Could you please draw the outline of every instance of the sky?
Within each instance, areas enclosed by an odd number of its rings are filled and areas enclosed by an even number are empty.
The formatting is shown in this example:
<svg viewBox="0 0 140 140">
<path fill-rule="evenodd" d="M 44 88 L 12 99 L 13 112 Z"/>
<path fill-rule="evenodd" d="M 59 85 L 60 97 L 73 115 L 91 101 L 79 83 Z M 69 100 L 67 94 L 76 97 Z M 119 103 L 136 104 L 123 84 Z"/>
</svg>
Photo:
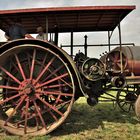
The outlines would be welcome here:
<svg viewBox="0 0 140 140">
<path fill-rule="evenodd" d="M 97 6 L 124 5 L 136 5 L 136 9 L 129 14 L 121 23 L 122 41 L 122 43 L 135 43 L 136 45 L 140 45 L 140 1 L 138 0 L 0 0 L 0 10 L 18 9 L 33 8 L 38 8 L 57 7 L 76 6 Z M 88 44 L 103 44 L 108 42 L 107 37 L 107 32 L 102 33 L 94 32 L 93 33 L 89 32 L 86 32 L 82 33 L 74 33 L 74 44 L 78 44 L 83 45 L 84 43 L 84 36 L 87 35 L 88 37 Z M 108 52 L 108 47 L 96 47 L 92 48 L 88 48 L 88 56 L 90 57 L 94 57 L 98 58 L 100 54 L 107 50 Z M 64 34 L 60 34 L 59 37 L 59 46 L 60 44 L 64 45 L 68 45 L 70 42 L 70 34 L 66 33 Z M 118 29 L 115 29 L 111 41 L 111 43 L 119 43 L 118 36 Z M 0 31 L 0 41 L 4 41 L 5 40 L 3 31 Z M 75 53 L 81 49 L 77 48 L 73 50 Z M 65 50 L 68 51 L 69 53 L 69 50 Z M 83 51 L 83 49 L 80 50 Z"/>
</svg>

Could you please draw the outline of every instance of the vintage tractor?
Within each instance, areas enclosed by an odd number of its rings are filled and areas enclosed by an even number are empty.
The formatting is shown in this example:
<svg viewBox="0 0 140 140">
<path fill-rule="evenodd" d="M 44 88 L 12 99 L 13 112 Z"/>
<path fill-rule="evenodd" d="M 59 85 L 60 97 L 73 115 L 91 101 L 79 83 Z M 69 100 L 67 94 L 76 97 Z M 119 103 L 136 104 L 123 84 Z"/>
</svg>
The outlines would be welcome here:
<svg viewBox="0 0 140 140">
<path fill-rule="evenodd" d="M 1 46 L 0 63 L 1 83 L 0 85 L 1 91 L 0 111 L 1 109 L 0 122 L 0 126 L 12 134 L 21 135 L 44 135 L 52 131 L 64 121 L 70 112 L 73 102 L 82 96 L 85 96 L 89 105 L 93 106 L 97 104 L 100 96 L 101 96 L 110 90 L 118 91 L 116 99 L 121 109 L 128 112 L 133 107 L 139 93 L 139 71 L 137 66 L 140 62 L 138 58 L 134 53 L 138 51 L 140 47 L 122 47 L 123 67 L 123 73 L 121 73 L 120 47 L 113 50 L 105 57 L 103 63 L 100 59 L 86 57 L 83 53 L 80 52 L 76 54 L 74 60 L 63 50 L 55 45 L 48 42 L 32 39 L 21 39 L 23 40 L 18 40 L 7 43 Z M 129 106 L 127 111 L 125 106 Z"/>
<path fill-rule="evenodd" d="M 34 39 L 21 39 L 7 42 L 0 46 L 0 60 L 0 127 L 12 134 L 19 135 L 31 135 L 29 136 L 45 135 L 51 132 L 64 122 L 71 110 L 73 103 L 80 97 L 85 96 L 89 105 L 94 106 L 99 102 L 101 98 L 110 101 L 117 102 L 120 108 L 125 111 L 128 112 L 134 108 L 134 104 L 136 101 L 136 114 L 140 117 L 139 101 L 138 94 L 139 96 L 140 72 L 139 73 L 140 65 L 140 60 L 139 53 L 140 47 L 123 47 L 120 40 L 120 46 L 111 51 L 110 50 L 110 31 L 113 31 L 118 25 L 119 31 L 119 36 L 121 39 L 120 28 L 120 22 L 128 13 L 135 9 L 135 6 L 94 6 L 90 6 L 88 7 L 72 7 L 52 8 L 17 10 L 8 10 L 0 11 L 0 22 L 1 20 L 0 28 L 5 32 L 11 23 L 12 25 L 15 18 L 20 17 L 23 21 L 24 26 L 28 29 L 29 33 L 35 33 L 36 22 L 46 28 L 46 33 L 50 33 L 50 41 L 54 33 L 55 35 L 53 43 Z M 99 59 L 95 58 L 89 58 L 87 55 L 87 45 L 85 42 L 85 53 L 79 52 L 73 57 L 73 32 L 81 32 L 83 31 L 108 31 L 109 43 L 109 52 Z M 58 33 L 63 33 L 65 32 L 71 32 L 71 53 L 70 55 L 57 45 L 58 41 Z M 117 92 L 117 96 L 112 94 L 113 92 Z M 57 26 L 57 30 L 53 28 Z"/>
</svg>

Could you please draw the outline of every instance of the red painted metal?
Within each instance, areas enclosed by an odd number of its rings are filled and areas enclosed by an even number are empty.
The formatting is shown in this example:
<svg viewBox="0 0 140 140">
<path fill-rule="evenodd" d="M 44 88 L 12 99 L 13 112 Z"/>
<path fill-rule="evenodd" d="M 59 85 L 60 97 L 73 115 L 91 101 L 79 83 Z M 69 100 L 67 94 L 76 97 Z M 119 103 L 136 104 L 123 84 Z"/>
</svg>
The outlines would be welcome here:
<svg viewBox="0 0 140 140">
<path fill-rule="evenodd" d="M 56 122 L 57 121 L 58 121 L 57 117 L 50 111 L 49 112 Z"/>
<path fill-rule="evenodd" d="M 68 84 L 57 84 L 57 85 L 45 86 L 44 87 L 45 90 L 46 88 L 49 89 L 59 87 L 63 87 L 67 85 Z"/>
<path fill-rule="evenodd" d="M 39 108 L 36 103 L 34 99 L 33 102 L 33 103 L 35 107 L 37 113 L 42 123 L 43 127 L 47 130 L 45 122 L 39 109 Z"/>
<path fill-rule="evenodd" d="M 45 92 L 40 92 L 48 95 L 48 94 L 57 95 L 68 96 L 72 97 L 70 96 L 74 96 L 72 94 L 68 93 L 63 93 L 56 91 L 51 92 L 47 91 Z"/>
<path fill-rule="evenodd" d="M 51 64 L 52 64 L 55 59 L 55 57 L 53 57 L 50 61 L 45 67 L 42 71 L 38 76 L 36 80 L 34 82 L 34 86 L 36 84 L 43 75 L 47 70 Z"/>
<path fill-rule="evenodd" d="M 60 79 L 65 77 L 68 76 L 68 73 L 66 73 L 57 77 L 47 81 L 43 83 L 38 86 L 36 86 L 36 89 L 46 85 Z"/>
<path fill-rule="evenodd" d="M 26 100 L 25 113 L 25 118 L 24 131 L 25 135 L 27 132 L 27 124 L 28 120 L 27 122 L 28 114 L 29 103 L 29 99 Z"/>
<path fill-rule="evenodd" d="M 25 75 L 20 62 L 18 57 L 15 53 L 15 56 L 19 69 L 22 76 L 25 82 L 26 78 Z"/>
<path fill-rule="evenodd" d="M 7 98 L 2 101 L 0 101 L 0 105 L 4 104 L 5 103 L 18 97 L 19 97 L 24 94 L 22 91 L 21 93 L 14 95 L 11 97 Z"/>
<path fill-rule="evenodd" d="M 42 70 L 45 66 L 45 62 L 47 58 L 47 54 L 46 54 L 41 64 L 41 67 L 39 72 L 40 74 Z"/>
<path fill-rule="evenodd" d="M 57 69 L 52 72 L 51 73 L 49 76 L 48 75 L 44 81 L 48 80 L 52 75 L 53 77 L 53 75 L 64 67 L 64 65 L 61 65 L 61 66 L 57 68 Z"/>
<path fill-rule="evenodd" d="M 11 112 L 10 117 L 9 115 L 7 120 L 6 120 L 4 125 L 7 125 L 8 122 L 14 114 L 24 101 L 24 100 L 26 97 L 26 95 L 25 95 L 21 97 L 20 100 L 20 101 L 13 111 Z"/>
<path fill-rule="evenodd" d="M 72 11 L 85 11 L 83 10 L 88 11 L 98 10 L 96 11 L 101 10 L 110 10 L 114 9 L 119 10 L 130 10 L 135 9 L 135 6 L 130 6 L 131 5 L 127 6 L 87 6 L 71 7 L 62 7 L 46 8 L 38 8 L 24 9 L 8 10 L 0 10 L 0 14 L 8 14 L 23 13 L 31 13 L 46 12 L 44 13 L 49 12 L 56 12 L 63 11 L 61 12 Z"/>
<path fill-rule="evenodd" d="M 20 88 L 11 86 L 8 86 L 0 85 L 0 88 L 3 89 L 9 89 L 18 90 L 16 91 L 20 90 Z"/>
<path fill-rule="evenodd" d="M 62 112 L 61 112 L 54 106 L 53 106 L 39 97 L 38 95 L 35 96 L 41 101 L 48 107 L 56 112 L 63 117 L 64 116 Z"/>
<path fill-rule="evenodd" d="M 30 71 L 30 80 L 32 80 L 34 67 L 35 62 L 36 50 L 34 50 L 33 54 L 32 63 Z"/>
<path fill-rule="evenodd" d="M 0 69 L 4 72 L 16 82 L 19 84 L 21 84 L 21 82 L 15 77 L 4 68 L 1 66 L 0 65 Z"/>
</svg>

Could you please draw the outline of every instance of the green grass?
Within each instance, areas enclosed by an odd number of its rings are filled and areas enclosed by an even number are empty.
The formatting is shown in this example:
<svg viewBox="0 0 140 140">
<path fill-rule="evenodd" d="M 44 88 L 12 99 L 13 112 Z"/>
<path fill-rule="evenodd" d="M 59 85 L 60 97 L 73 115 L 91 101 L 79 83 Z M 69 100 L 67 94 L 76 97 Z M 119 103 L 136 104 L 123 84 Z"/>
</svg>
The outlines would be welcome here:
<svg viewBox="0 0 140 140">
<path fill-rule="evenodd" d="M 134 113 L 129 113 L 129 114 L 122 112 L 117 106 L 114 110 L 112 103 L 101 103 L 94 107 L 92 107 L 88 106 L 85 100 L 85 98 L 81 98 L 76 102 L 75 103 L 70 114 L 64 123 L 49 135 L 40 137 L 23 137 L 6 135 L 3 131 L 0 134 L 0 140 L 140 140 L 140 125 Z"/>
</svg>

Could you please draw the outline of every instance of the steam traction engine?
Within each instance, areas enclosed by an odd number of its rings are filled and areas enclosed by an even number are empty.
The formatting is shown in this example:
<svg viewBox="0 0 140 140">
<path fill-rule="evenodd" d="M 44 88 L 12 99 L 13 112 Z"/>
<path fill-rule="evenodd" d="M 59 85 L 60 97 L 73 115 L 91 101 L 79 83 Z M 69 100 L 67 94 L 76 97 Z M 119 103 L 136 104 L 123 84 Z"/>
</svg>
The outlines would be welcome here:
<svg viewBox="0 0 140 140">
<path fill-rule="evenodd" d="M 122 48 L 122 58 L 120 61 L 120 48 L 117 48 L 111 51 L 105 58 L 104 63 L 100 59 L 86 57 L 83 53 L 77 53 L 73 61 L 69 55 L 60 48 L 48 42 L 44 42 L 39 40 L 17 40 L 3 45 L 1 48 L 2 52 L 0 56 L 1 83 L 0 87 L 1 89 L 1 96 L 0 107 L 1 111 L 0 122 L 1 127 L 13 134 L 20 135 L 28 134 L 29 135 L 43 135 L 52 131 L 64 121 L 70 112 L 73 102 L 81 96 L 85 96 L 87 99 L 87 103 L 92 106 L 98 103 L 98 98 L 109 90 L 114 88 L 118 92 L 116 100 L 121 109 L 126 110 L 124 105 L 129 105 L 128 112 L 133 107 L 139 93 L 139 66 L 139 58 L 136 54 L 140 49 L 140 47 L 126 47 Z M 120 73 L 122 69 L 124 73 Z M 123 68 L 121 68 L 121 62 Z"/>
<path fill-rule="evenodd" d="M 109 97 L 113 97 L 112 101 L 117 101 L 118 104 L 123 111 L 129 111 L 134 108 L 134 103 L 137 99 L 136 105 L 136 112 L 139 117 L 139 98 L 137 98 L 139 94 L 140 72 L 139 73 L 140 65 L 140 60 L 139 53 L 140 47 L 118 47 L 111 51 L 100 59 L 86 57 L 87 55 L 80 52 L 75 55 L 74 59 L 62 49 L 50 42 L 33 39 L 21 39 L 6 43 L 0 47 L 1 51 L 0 56 L 0 127 L 15 135 L 44 135 L 49 133 L 63 123 L 70 112 L 74 101 L 83 96 L 87 97 L 87 103 L 92 106 L 96 105 L 101 97 L 105 94 L 109 96 L 104 98 L 109 100 Z M 41 18 L 40 21 L 43 21 L 47 13 L 48 15 L 47 22 L 49 18 L 50 20 L 49 32 L 55 32 L 55 44 L 57 44 L 58 36 L 58 30 L 62 32 L 74 30 L 75 31 L 88 31 L 92 29 L 97 31 L 106 30 L 113 30 L 118 24 L 129 12 L 135 8 L 134 6 L 126 7 L 98 7 L 84 7 L 70 8 L 42 9 L 40 12 L 40 9 L 32 9 L 15 11 L 0 11 L 0 19 L 2 22 L 1 26 L 4 31 L 7 25 L 5 21 L 10 21 L 18 16 L 22 18 L 26 27 L 32 33 L 35 26 L 32 18 L 29 18 L 27 12 L 29 12 L 32 17 Z M 85 23 L 86 18 L 88 19 L 89 12 L 92 17 L 91 20 L 97 18 L 97 22 L 88 20 L 86 25 L 80 24 L 81 23 Z M 117 92 L 117 97 L 112 95 L 113 94 L 107 92 L 112 90 Z M 58 29 L 54 31 L 53 26 L 57 21 Z M 73 19 L 76 19 L 77 25 L 73 24 Z M 32 23 L 31 26 L 25 23 Z M 71 39 L 71 46 L 72 46 L 73 39 Z M 109 22 L 103 22 L 107 20 Z M 73 48 L 71 47 L 71 53 Z M 127 106 L 127 110 L 126 110 L 125 106 Z M 73 36 L 71 32 L 71 37 Z"/>
<path fill-rule="evenodd" d="M 0 119 L 0 126 L 5 129 L 9 132 L 13 134 L 20 135 L 43 135 L 48 133 L 52 131 L 62 123 L 66 118 L 70 112 L 73 102 L 80 97 L 83 96 L 87 97 L 87 100 L 90 105 L 94 105 L 98 102 L 98 98 L 102 89 L 102 79 L 104 76 L 105 71 L 104 64 L 100 60 L 86 57 L 83 53 L 78 53 L 75 57 L 75 63 L 69 55 L 60 48 L 48 42 L 37 40 L 33 40 L 26 39 L 22 40 L 13 41 L 5 44 L 1 47 L 0 63 L 1 81 L 0 89 L 1 87 L 1 95 L 0 108 L 1 112 Z"/>
</svg>

